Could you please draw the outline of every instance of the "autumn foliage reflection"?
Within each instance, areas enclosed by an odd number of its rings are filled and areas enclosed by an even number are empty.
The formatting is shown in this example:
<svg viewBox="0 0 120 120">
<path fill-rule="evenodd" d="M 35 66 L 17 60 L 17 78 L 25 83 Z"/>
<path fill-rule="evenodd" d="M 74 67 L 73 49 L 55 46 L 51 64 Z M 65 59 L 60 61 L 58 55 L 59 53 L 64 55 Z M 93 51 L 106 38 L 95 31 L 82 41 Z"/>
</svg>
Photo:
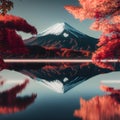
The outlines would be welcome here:
<svg viewBox="0 0 120 120">
<path fill-rule="evenodd" d="M 19 112 L 26 109 L 29 105 L 33 103 L 37 95 L 36 94 L 32 94 L 31 96 L 18 97 L 17 94 L 24 90 L 26 86 L 29 82 L 29 80 L 27 79 L 24 81 L 25 82 L 19 85 L 16 85 L 16 86 L 10 89 L 0 93 L 0 114 L 9 114 L 17 112 Z M 5 81 L 0 81 L 0 86 L 3 86 L 5 83 Z"/>
<path fill-rule="evenodd" d="M 103 85 L 99 87 L 102 88 L 100 89 L 106 92 L 107 92 L 111 93 L 103 96 L 99 96 L 93 97 L 93 98 L 89 100 L 85 100 L 81 98 L 80 101 L 81 108 L 77 110 L 75 110 L 74 115 L 75 117 L 82 118 L 84 120 L 119 120 L 120 118 L 120 90 L 117 90 L 111 87 L 108 87 Z"/>
</svg>

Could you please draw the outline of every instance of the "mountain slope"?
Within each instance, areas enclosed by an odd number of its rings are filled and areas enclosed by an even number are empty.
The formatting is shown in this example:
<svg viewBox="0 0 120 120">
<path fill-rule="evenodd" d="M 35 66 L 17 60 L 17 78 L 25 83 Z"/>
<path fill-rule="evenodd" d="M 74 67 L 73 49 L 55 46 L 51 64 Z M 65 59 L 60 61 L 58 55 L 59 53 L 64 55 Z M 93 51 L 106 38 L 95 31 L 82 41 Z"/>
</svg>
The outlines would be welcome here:
<svg viewBox="0 0 120 120">
<path fill-rule="evenodd" d="M 58 23 L 50 27 L 35 37 L 24 41 L 26 45 L 37 45 L 45 47 L 60 48 L 66 48 L 76 50 L 81 50 L 79 49 L 94 51 L 96 48 L 97 39 L 90 37 L 80 32 L 71 26 L 66 23 Z"/>
</svg>

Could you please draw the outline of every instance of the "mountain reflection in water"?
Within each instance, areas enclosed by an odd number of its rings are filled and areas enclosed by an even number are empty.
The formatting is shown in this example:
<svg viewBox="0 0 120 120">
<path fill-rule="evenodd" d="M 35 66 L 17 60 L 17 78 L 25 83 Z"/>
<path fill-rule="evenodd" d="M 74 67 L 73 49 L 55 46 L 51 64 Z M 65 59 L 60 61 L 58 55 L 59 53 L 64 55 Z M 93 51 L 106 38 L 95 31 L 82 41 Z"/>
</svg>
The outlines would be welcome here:
<svg viewBox="0 0 120 120">
<path fill-rule="evenodd" d="M 1 112 L 0 119 L 1 120 L 21 120 L 25 119 L 34 120 L 32 119 L 41 120 L 75 120 L 80 118 L 80 117 L 86 120 L 90 120 L 88 117 L 89 116 L 95 117 L 91 119 L 92 120 L 113 120 L 108 118 L 113 115 L 113 119 L 115 119 L 119 120 L 118 116 L 115 118 L 113 114 L 116 112 L 117 114 L 117 107 L 119 107 L 119 93 L 117 93 L 115 89 L 109 88 L 106 89 L 106 86 L 101 86 L 102 90 L 110 92 L 112 94 L 106 95 L 105 94 L 105 93 L 99 89 L 100 84 L 108 80 L 110 81 L 113 80 L 119 81 L 120 72 L 118 71 L 105 74 L 101 74 L 90 78 L 84 82 L 83 82 L 67 92 L 63 94 L 59 94 L 49 89 L 45 86 L 44 86 L 42 82 L 35 80 L 34 80 L 27 76 L 18 72 L 10 70 L 4 70 L 0 72 L 0 88 L 1 96 L 4 90 L 7 94 L 8 97 L 6 97 L 5 97 L 7 99 L 3 99 L 4 97 L 0 97 L 1 105 L 0 103 L 0 108 L 9 108 L 13 110 L 14 106 L 20 108 L 18 112 L 12 111 L 11 113 L 15 114 L 11 114 L 8 112 L 4 113 L 4 116 Z M 95 102 L 93 103 L 89 100 L 91 102 L 82 102 L 86 104 L 87 107 L 86 114 L 85 112 L 82 105 L 81 109 L 83 109 L 83 113 L 82 111 L 83 117 L 78 114 L 77 114 L 79 118 L 73 117 L 73 113 L 75 109 L 79 108 L 79 98 L 81 97 L 87 100 L 93 98 L 91 97 L 98 96 L 92 100 L 96 102 L 96 104 L 94 105 Z M 14 96 L 9 98 L 11 102 L 8 102 L 8 98 L 12 94 L 15 92 L 8 94 L 9 89 L 10 90 L 19 84 L 20 85 L 24 84 L 26 86 L 22 88 L 24 89 L 17 89 L 16 95 L 12 95 Z M 37 93 L 32 96 L 37 95 L 38 96 L 34 98 L 31 97 L 23 102 L 23 98 L 28 97 L 33 95 L 31 94 L 33 93 Z M 89 73 L 90 75 L 93 71 L 93 76 L 96 69 L 94 66 L 94 71 L 91 70 Z M 105 107 L 105 103 L 107 108 L 109 109 L 102 108 L 103 103 Z M 115 106 L 113 103 L 117 104 L 116 108 L 112 107 L 113 105 Z M 114 86 L 119 88 L 119 84 L 113 84 L 116 85 Z M 23 108 L 19 107 L 22 106 L 24 102 L 26 102 Z M 83 75 L 88 74 L 83 70 Z M 25 83 L 26 79 L 28 79 L 29 83 Z M 17 102 L 18 98 L 22 98 L 18 100 L 21 102 Z M 99 73 L 103 73 L 102 69 Z M 104 103 L 101 102 L 102 99 L 102 102 L 104 98 Z M 53 66 L 49 66 L 50 69 Z M 105 117 L 105 111 L 107 115 Z M 94 116 L 98 116 L 98 119 Z M 46 69 L 45 65 L 43 68 Z M 67 70 L 66 68 L 66 74 L 67 72 L 68 68 Z M 56 70 L 58 69 L 56 66 Z M 64 72 L 64 68 L 63 66 L 63 70 Z M 104 116 L 104 118 L 102 117 L 100 116 Z M 56 87 L 55 83 L 54 86 Z M 111 108 L 111 111 L 107 111 L 110 110 Z M 109 91 L 112 90 L 112 92 Z M 91 105 L 88 104 L 91 103 Z M 98 112 L 101 111 L 101 113 Z M 75 66 L 71 67 L 72 68 Z M 80 69 L 79 72 L 80 74 Z M 111 114 L 109 113 L 112 112 Z M 87 114 L 86 116 L 84 115 Z"/>
<path fill-rule="evenodd" d="M 96 96 L 89 100 L 85 100 L 82 98 L 81 97 L 80 102 L 81 108 L 77 110 L 75 110 L 74 115 L 75 117 L 82 118 L 84 120 L 119 120 L 120 118 L 120 91 L 119 89 L 115 89 L 111 87 L 106 87 L 108 86 L 101 85 L 100 87 L 102 91 L 108 92 L 111 94 L 107 94 L 102 96 Z"/>
<path fill-rule="evenodd" d="M 32 64 L 15 64 L 11 65 L 13 70 L 14 68 L 15 70 L 24 73 L 22 74 L 26 74 L 34 79 L 43 83 L 50 88 L 51 88 L 57 92 L 61 93 L 65 93 L 67 91 L 71 89 L 77 85 L 96 75 L 103 73 L 107 73 L 111 71 L 109 70 L 100 68 L 91 63 L 84 62 L 82 63 L 66 63 L 62 62 L 64 63 L 52 63 L 42 64 L 38 63 Z"/>
<path fill-rule="evenodd" d="M 9 114 L 19 112 L 26 109 L 29 105 L 33 103 L 37 95 L 36 94 L 32 94 L 31 96 L 18 97 L 17 94 L 23 91 L 26 87 L 29 82 L 29 81 L 27 78 L 22 84 L 18 84 L 10 89 L 2 92 L 0 92 L 0 114 Z M 3 84 L 6 84 L 4 80 L 2 81 L 1 79 L 0 84 L 1 87 L 5 85 Z"/>
</svg>

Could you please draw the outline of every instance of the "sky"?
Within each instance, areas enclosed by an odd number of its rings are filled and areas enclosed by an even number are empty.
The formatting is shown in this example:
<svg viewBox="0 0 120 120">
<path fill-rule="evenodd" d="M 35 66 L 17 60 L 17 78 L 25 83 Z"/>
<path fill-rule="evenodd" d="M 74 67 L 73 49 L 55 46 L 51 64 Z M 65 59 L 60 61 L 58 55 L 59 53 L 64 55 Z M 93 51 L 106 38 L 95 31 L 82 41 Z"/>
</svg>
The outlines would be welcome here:
<svg viewBox="0 0 120 120">
<path fill-rule="evenodd" d="M 39 33 L 51 26 L 57 23 L 65 22 L 69 24 L 73 27 L 82 32 L 90 36 L 97 38 L 100 36 L 100 33 L 99 33 L 95 31 L 90 30 L 89 28 L 92 22 L 91 20 L 86 20 L 82 22 L 79 22 L 81 21 L 75 19 L 72 15 L 67 12 L 64 8 L 65 5 L 74 5 L 78 6 L 79 5 L 78 0 L 12 0 L 14 3 L 14 10 L 13 8 L 10 12 L 10 14 L 16 15 L 22 17 L 28 21 L 29 23 L 37 28 L 38 32 Z M 31 35 L 27 34 L 20 34 L 22 35 L 24 39 L 29 37 Z"/>
</svg>

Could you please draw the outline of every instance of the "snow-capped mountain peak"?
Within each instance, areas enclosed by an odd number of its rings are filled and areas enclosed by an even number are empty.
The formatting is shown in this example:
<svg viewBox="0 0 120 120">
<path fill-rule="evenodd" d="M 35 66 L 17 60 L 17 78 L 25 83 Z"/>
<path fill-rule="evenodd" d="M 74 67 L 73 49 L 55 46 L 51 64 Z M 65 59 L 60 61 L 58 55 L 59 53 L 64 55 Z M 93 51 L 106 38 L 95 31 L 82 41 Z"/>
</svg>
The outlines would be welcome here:
<svg viewBox="0 0 120 120">
<path fill-rule="evenodd" d="M 57 35 L 55 36 L 62 34 L 63 33 L 63 34 L 64 37 L 68 37 L 70 35 L 66 33 L 64 33 L 63 32 L 64 32 L 64 30 L 78 32 L 76 33 L 80 33 L 80 32 L 71 26 L 66 23 L 58 23 L 54 25 L 45 30 L 38 35 L 41 36 L 45 36 L 50 34 L 51 35 Z M 82 34 L 83 33 L 81 33 L 81 34 Z"/>
<path fill-rule="evenodd" d="M 58 35 L 59 35 L 64 31 L 65 27 L 65 23 L 58 23 L 54 25 L 45 30 L 41 33 L 40 32 L 40 36 L 44 36 L 49 34 Z"/>
<path fill-rule="evenodd" d="M 36 36 L 35 38 L 31 38 L 27 40 L 24 41 L 25 44 L 29 46 L 33 46 L 35 45 L 43 47 L 50 47 L 50 48 L 52 47 L 58 49 L 65 48 L 75 50 L 79 50 L 81 49 L 88 50 L 92 51 L 96 49 L 97 39 L 95 39 L 83 33 L 82 33 L 70 25 L 66 23 L 58 23 L 50 27 Z"/>
</svg>

